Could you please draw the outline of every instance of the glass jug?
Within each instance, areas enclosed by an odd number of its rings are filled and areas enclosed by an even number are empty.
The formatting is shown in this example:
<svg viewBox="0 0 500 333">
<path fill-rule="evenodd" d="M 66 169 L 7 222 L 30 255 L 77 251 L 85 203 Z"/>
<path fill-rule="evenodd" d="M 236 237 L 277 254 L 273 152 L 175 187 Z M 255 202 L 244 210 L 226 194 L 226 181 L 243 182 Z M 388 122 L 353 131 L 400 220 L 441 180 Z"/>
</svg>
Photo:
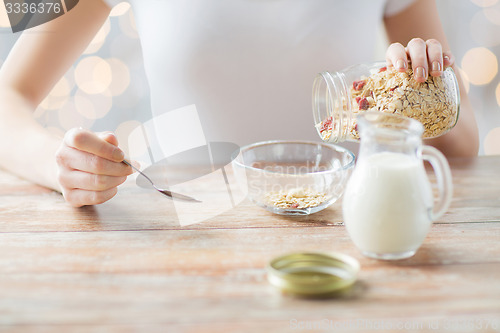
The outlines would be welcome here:
<svg viewBox="0 0 500 333">
<path fill-rule="evenodd" d="M 352 240 L 365 256 L 380 259 L 392 260 L 412 257 L 424 241 L 433 221 L 439 218 L 448 209 L 452 194 L 452 177 L 447 160 L 438 150 L 430 146 L 422 145 L 423 126 L 418 121 L 402 116 L 377 112 L 368 112 L 358 116 L 358 122 L 360 134 L 360 148 L 357 163 L 345 190 L 343 202 L 343 216 L 346 228 Z M 423 160 L 429 161 L 434 170 L 439 191 L 437 201 L 433 197 L 433 192 L 425 170 Z"/>
</svg>

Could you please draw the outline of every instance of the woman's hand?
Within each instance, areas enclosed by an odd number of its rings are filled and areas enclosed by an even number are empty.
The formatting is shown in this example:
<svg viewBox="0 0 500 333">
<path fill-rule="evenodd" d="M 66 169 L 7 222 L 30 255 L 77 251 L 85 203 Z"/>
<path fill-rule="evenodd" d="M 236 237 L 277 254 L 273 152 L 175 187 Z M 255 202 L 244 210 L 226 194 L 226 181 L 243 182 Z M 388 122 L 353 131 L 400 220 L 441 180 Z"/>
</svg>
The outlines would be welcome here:
<svg viewBox="0 0 500 333">
<path fill-rule="evenodd" d="M 117 192 L 117 187 L 125 181 L 128 175 L 133 174 L 133 169 L 121 162 L 124 158 L 124 153 L 118 146 L 118 141 L 112 133 L 106 132 L 97 134 L 83 129 L 73 129 L 67 132 L 56 154 L 56 159 L 58 167 L 58 181 L 66 201 L 76 207 L 99 204 L 104 202 L 115 196 Z"/>
<path fill-rule="evenodd" d="M 444 68 L 454 65 L 454 58 L 450 51 L 443 51 L 441 43 L 435 39 L 429 39 L 426 41 L 420 38 L 412 38 L 406 47 L 399 43 L 394 43 L 389 46 L 386 53 L 386 60 L 389 66 L 392 66 L 401 72 L 407 71 L 410 60 L 414 77 L 417 82 L 424 82 L 427 78 L 429 73 L 432 76 L 438 76 L 442 75 Z"/>
</svg>

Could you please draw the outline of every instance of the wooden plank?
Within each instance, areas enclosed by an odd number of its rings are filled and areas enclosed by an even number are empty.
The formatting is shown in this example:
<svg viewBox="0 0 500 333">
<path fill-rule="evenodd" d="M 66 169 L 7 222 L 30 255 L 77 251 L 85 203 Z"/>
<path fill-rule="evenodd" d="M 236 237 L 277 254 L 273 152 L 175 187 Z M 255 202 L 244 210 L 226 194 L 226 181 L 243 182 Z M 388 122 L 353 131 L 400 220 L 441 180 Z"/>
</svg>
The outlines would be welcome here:
<svg viewBox="0 0 500 333">
<path fill-rule="evenodd" d="M 281 294 L 268 285 L 262 271 L 250 269 L 231 270 L 220 276 L 203 275 L 195 276 L 177 276 L 158 274 L 73 274 L 68 273 L 14 274 L 0 277 L 0 283 L 10 287 L 1 291 L 0 308 L 0 327 L 7 325 L 169 325 L 188 325 L 209 326 L 224 323 L 238 324 L 266 322 L 281 326 L 293 319 L 310 321 L 324 319 L 345 320 L 398 318 L 432 318 L 493 317 L 500 312 L 500 292 L 497 281 L 499 264 L 471 264 L 467 265 L 452 265 L 409 269 L 395 266 L 389 269 L 374 266 L 364 271 L 359 284 L 345 298 L 317 300 L 300 299 Z M 471 289 L 473 282 L 479 284 Z"/>
<path fill-rule="evenodd" d="M 109 202 L 95 207 L 73 208 L 65 203 L 60 195 L 25 182 L 0 171 L 0 232 L 41 231 L 87 231 L 110 230 L 164 230 L 180 228 L 172 202 L 157 193 L 144 189 L 137 188 L 131 181 L 121 189 L 117 197 Z M 500 220 L 500 177 L 497 171 L 500 158 L 486 159 L 481 158 L 471 166 L 454 162 L 454 199 L 449 210 L 438 222 L 444 223 L 463 222 L 487 222 Z M 182 229 L 213 228 L 231 228 L 316 227 L 342 224 L 341 201 L 336 203 L 324 211 L 304 217 L 285 217 L 272 214 L 256 206 L 247 200 L 231 210 L 200 224 L 189 226 Z"/>
<path fill-rule="evenodd" d="M 472 223 L 466 224 L 440 224 L 433 227 L 424 245 L 414 258 L 398 262 L 382 262 L 362 257 L 350 242 L 344 227 L 275 229 L 271 234 L 266 228 L 243 229 L 179 230 L 126 232 L 0 233 L 0 285 L 9 287 L 0 289 L 0 325 L 61 325 L 96 324 L 118 325 L 122 324 L 145 325 L 149 324 L 208 327 L 230 324 L 263 322 L 277 328 L 289 325 L 291 319 L 307 321 L 329 318 L 339 320 L 366 318 L 378 319 L 399 317 L 408 318 L 460 318 L 464 315 L 477 316 L 491 316 L 500 313 L 500 257 L 500 223 Z M 325 300 L 305 300 L 282 295 L 267 283 L 264 267 L 273 256 L 286 252 L 303 250 L 340 251 L 358 258 L 362 266 L 359 281 L 351 293 L 339 299 Z"/>
<path fill-rule="evenodd" d="M 13 184 L 19 183 L 20 192 L 15 195 L 9 194 L 0 195 L 0 232 L 43 231 L 87 231 L 110 230 L 164 230 L 181 228 L 178 221 L 174 205 L 171 201 L 160 194 L 150 190 L 138 188 L 133 182 L 128 182 L 114 199 L 101 205 L 91 207 L 75 208 L 68 206 L 59 194 L 44 190 L 36 191 L 37 186 L 24 184 L 21 180 L 11 179 Z M 317 225 L 330 225 L 342 223 L 340 203 L 336 203 L 324 211 L 305 217 L 284 217 L 270 213 L 246 200 L 235 208 L 224 212 L 216 217 L 208 219 L 204 223 L 182 228 L 186 229 L 211 228 L 278 227 L 300 226 L 309 227 Z M 0 173 L 0 177 L 11 178 L 7 175 Z"/>
<path fill-rule="evenodd" d="M 418 331 L 475 331 L 479 329 L 448 330 L 445 325 L 467 320 L 484 325 L 484 332 L 500 331 L 492 327 L 493 319 L 500 320 L 500 228 L 499 157 L 452 161 L 455 189 L 455 199 L 449 212 L 431 230 L 423 246 L 412 259 L 396 262 L 383 262 L 363 257 L 350 241 L 342 222 L 339 203 L 320 213 L 305 217 L 284 217 L 271 214 L 247 202 L 201 224 L 182 228 L 178 225 L 171 202 L 153 192 L 138 188 L 132 183 L 126 184 L 115 199 L 103 205 L 74 209 L 65 204 L 59 195 L 0 172 L 0 287 L 0 329 L 15 332 L 45 331 L 50 332 L 126 332 L 144 331 L 206 332 L 235 331 L 289 332 L 295 323 L 316 323 L 325 319 L 340 324 L 362 319 L 389 323 L 414 322 L 428 325 Z M 352 290 L 341 298 L 325 300 L 305 300 L 283 295 L 271 287 L 266 280 L 265 266 L 270 259 L 283 252 L 306 251 L 338 251 L 355 256 L 362 265 L 359 281 Z M 347 331 L 366 332 L 362 326 Z"/>
<path fill-rule="evenodd" d="M 164 230 L 180 228 L 172 202 L 155 192 L 139 188 L 131 181 L 121 188 L 117 197 L 103 205 L 75 209 L 65 203 L 60 195 L 21 180 L 4 172 L 0 172 L 0 232 L 41 231 L 87 231 L 110 230 Z M 483 157 L 476 159 L 463 159 L 451 160 L 454 179 L 454 198 L 450 209 L 438 222 L 444 223 L 463 222 L 487 222 L 500 220 L 500 157 Z M 185 229 L 210 228 L 239 228 L 317 227 L 342 224 L 341 200 L 324 211 L 304 217 L 286 217 L 274 215 L 256 206 L 247 200 L 231 210 L 209 219 L 203 223 L 181 228 Z"/>
<path fill-rule="evenodd" d="M 465 223 L 453 225 L 441 224 L 434 225 L 420 250 L 413 258 L 388 264 L 383 261 L 374 260 L 363 257 L 351 241 L 344 226 L 339 226 L 316 228 L 279 228 L 269 232 L 268 228 L 228 229 L 171 230 L 105 232 L 68 232 L 4 233 L 0 234 L 0 271 L 6 273 L 78 272 L 85 273 L 129 273 L 144 272 L 157 273 L 166 272 L 170 274 L 177 272 L 183 275 L 218 274 L 232 268 L 263 268 L 271 258 L 282 253 L 300 251 L 338 251 L 357 257 L 363 266 L 372 266 L 396 265 L 407 266 L 458 264 L 500 263 L 500 223 Z"/>
<path fill-rule="evenodd" d="M 452 223 L 457 221 L 468 222 L 477 222 L 500 221 L 500 156 L 483 156 L 476 159 L 453 159 L 449 160 L 452 171 L 454 191 L 452 203 L 449 210 L 440 220 L 440 222 Z"/>
<path fill-rule="evenodd" d="M 315 320 L 305 321 L 294 320 L 266 322 L 267 321 L 233 323 L 227 322 L 204 324 L 171 324 L 111 325 L 43 325 L 31 326 L 25 325 L 19 328 L 8 329 L 10 333 L 52 332 L 81 333 L 95 332 L 100 333 L 116 332 L 125 333 L 134 332 L 163 333 L 167 332 L 186 333 L 197 333 L 201 332 L 208 333 L 233 332 L 243 333 L 268 332 L 276 333 L 301 331 L 350 332 L 358 332 L 381 331 L 385 333 L 400 332 L 441 332 L 445 331 L 454 332 L 481 332 L 490 333 L 499 331 L 491 326 L 497 321 L 487 317 L 465 316 L 454 318 L 412 318 L 390 317 L 379 320 L 370 320 L 370 318 L 364 318 L 348 321 L 324 318 Z"/>
</svg>

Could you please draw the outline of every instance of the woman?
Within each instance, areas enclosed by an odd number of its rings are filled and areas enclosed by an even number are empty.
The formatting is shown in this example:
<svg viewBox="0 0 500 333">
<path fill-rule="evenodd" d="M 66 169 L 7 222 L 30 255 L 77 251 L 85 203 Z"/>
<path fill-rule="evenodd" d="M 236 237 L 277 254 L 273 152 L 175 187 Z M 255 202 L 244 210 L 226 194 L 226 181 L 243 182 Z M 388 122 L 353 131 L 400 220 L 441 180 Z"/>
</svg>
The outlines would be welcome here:
<svg viewBox="0 0 500 333">
<path fill-rule="evenodd" d="M 156 115 L 195 104 L 208 141 L 227 141 L 241 144 L 270 139 L 303 139 L 315 136 L 310 114 L 310 91 L 312 79 L 317 72 L 369 61 L 380 22 L 384 23 L 390 44 L 386 54 L 387 64 L 405 72 L 410 60 L 417 80 L 424 81 L 427 75 L 440 75 L 445 67 L 453 65 L 454 61 L 441 26 L 435 3 L 431 0 L 361 0 L 357 1 L 311 0 L 130 0 L 135 15 L 143 49 L 146 73 L 151 87 L 152 114 Z M 111 199 L 117 192 L 117 188 L 133 171 L 121 162 L 124 156 L 113 133 L 93 133 L 84 129 L 69 130 L 62 140 L 53 136 L 34 120 L 33 112 L 55 84 L 87 46 L 107 17 L 115 0 L 84 0 L 65 15 L 31 30 L 39 33 L 22 34 L 0 71 L 0 166 L 22 177 L 62 193 L 67 202 L 74 206 L 98 204 Z M 478 136 L 475 117 L 461 86 L 461 114 L 456 127 L 446 135 L 428 142 L 449 156 L 475 156 L 478 150 Z"/>
</svg>

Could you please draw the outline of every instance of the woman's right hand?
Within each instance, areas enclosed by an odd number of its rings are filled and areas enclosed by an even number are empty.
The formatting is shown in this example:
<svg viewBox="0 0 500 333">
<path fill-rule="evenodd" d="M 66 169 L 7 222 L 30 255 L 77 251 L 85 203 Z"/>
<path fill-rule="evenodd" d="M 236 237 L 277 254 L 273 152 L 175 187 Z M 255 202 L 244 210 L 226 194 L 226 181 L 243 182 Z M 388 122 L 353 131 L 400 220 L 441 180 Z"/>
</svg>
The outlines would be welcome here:
<svg viewBox="0 0 500 333">
<path fill-rule="evenodd" d="M 76 207 L 99 204 L 109 200 L 116 195 L 118 186 L 126 180 L 128 175 L 133 173 L 132 168 L 122 163 L 125 154 L 118 146 L 118 141 L 112 132 L 95 133 L 82 129 L 73 129 L 67 132 L 60 147 L 56 153 L 56 160 L 58 167 L 58 180 L 63 196 L 68 203 Z"/>
</svg>

